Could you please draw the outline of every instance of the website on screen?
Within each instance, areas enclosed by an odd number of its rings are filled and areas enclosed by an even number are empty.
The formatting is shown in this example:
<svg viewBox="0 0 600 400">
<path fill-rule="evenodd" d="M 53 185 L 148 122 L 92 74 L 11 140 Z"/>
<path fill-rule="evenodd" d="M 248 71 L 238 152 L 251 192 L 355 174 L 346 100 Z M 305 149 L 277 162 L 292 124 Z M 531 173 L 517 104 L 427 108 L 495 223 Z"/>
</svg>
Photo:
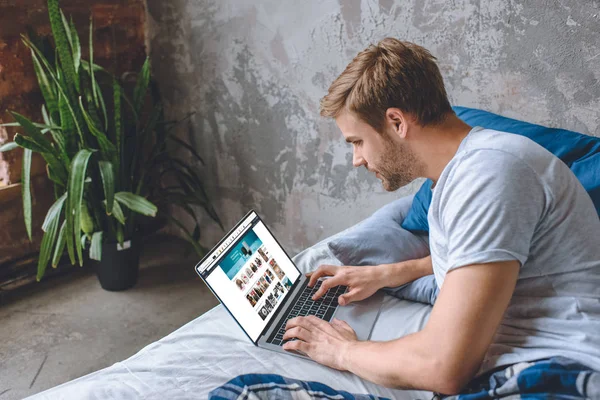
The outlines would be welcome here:
<svg viewBox="0 0 600 400">
<path fill-rule="evenodd" d="M 200 266 L 200 272 L 204 278 L 252 339 L 256 340 L 285 296 L 299 277 L 300 273 L 261 221 L 254 215 L 249 218 L 225 240 L 221 247 L 214 251 L 210 258 Z"/>
</svg>

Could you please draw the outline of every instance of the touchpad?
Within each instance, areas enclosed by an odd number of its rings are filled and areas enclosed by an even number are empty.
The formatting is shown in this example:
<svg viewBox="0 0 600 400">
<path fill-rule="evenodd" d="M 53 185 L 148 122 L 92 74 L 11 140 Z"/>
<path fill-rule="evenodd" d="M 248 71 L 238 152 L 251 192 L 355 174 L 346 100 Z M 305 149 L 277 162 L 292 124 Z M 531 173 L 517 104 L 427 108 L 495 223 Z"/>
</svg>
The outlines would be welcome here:
<svg viewBox="0 0 600 400">
<path fill-rule="evenodd" d="M 374 295 L 367 299 L 344 306 L 338 306 L 333 317 L 342 320 L 348 323 L 355 331 L 359 340 L 369 340 L 374 325 L 378 317 L 383 299 L 383 293 L 378 291 Z"/>
</svg>

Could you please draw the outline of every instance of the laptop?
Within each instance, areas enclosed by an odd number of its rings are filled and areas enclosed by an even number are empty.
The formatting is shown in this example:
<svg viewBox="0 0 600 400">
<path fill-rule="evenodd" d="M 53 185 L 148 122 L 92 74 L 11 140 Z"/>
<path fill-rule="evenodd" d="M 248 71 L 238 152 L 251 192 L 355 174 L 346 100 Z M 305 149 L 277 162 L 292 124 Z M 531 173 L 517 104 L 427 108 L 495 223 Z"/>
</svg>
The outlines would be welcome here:
<svg viewBox="0 0 600 400">
<path fill-rule="evenodd" d="M 345 306 L 338 306 L 338 297 L 348 290 L 344 285 L 332 288 L 320 299 L 313 301 L 311 296 L 320 288 L 321 280 L 313 288 L 307 286 L 309 279 L 299 270 L 255 211 L 251 211 L 194 267 L 197 273 L 227 310 L 252 342 L 258 347 L 303 357 L 307 357 L 302 354 L 283 350 L 285 326 L 288 320 L 297 316 L 314 315 L 326 321 L 336 318 L 346 321 L 356 332 L 359 340 L 368 340 L 380 311 L 383 295 L 379 292 L 368 299 Z"/>
</svg>

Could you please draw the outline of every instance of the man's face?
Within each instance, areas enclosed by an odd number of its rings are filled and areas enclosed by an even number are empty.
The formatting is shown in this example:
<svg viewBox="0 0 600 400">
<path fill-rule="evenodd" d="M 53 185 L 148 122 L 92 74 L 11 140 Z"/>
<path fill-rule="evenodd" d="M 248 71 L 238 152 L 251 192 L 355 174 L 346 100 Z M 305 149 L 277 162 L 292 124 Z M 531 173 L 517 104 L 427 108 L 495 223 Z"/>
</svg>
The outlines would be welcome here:
<svg viewBox="0 0 600 400">
<path fill-rule="evenodd" d="M 416 156 L 409 147 L 396 137 L 392 129 L 385 128 L 383 133 L 378 132 L 368 124 L 350 112 L 345 111 L 336 118 L 336 122 L 347 142 L 353 144 L 353 166 L 358 167 L 363 166 L 373 173 L 380 179 L 385 190 L 390 192 L 406 185 L 418 177 L 416 169 L 418 162 Z"/>
</svg>

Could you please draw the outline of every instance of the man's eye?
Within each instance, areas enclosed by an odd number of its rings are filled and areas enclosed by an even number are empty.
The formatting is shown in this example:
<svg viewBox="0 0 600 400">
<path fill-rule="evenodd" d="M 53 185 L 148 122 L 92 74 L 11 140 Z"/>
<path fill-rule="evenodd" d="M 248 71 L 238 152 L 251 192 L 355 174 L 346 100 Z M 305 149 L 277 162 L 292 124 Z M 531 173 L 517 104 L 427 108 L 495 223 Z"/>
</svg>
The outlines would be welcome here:
<svg viewBox="0 0 600 400">
<path fill-rule="evenodd" d="M 353 142 L 354 144 L 354 145 L 358 146 L 362 144 L 362 140 L 358 140 Z"/>
</svg>

